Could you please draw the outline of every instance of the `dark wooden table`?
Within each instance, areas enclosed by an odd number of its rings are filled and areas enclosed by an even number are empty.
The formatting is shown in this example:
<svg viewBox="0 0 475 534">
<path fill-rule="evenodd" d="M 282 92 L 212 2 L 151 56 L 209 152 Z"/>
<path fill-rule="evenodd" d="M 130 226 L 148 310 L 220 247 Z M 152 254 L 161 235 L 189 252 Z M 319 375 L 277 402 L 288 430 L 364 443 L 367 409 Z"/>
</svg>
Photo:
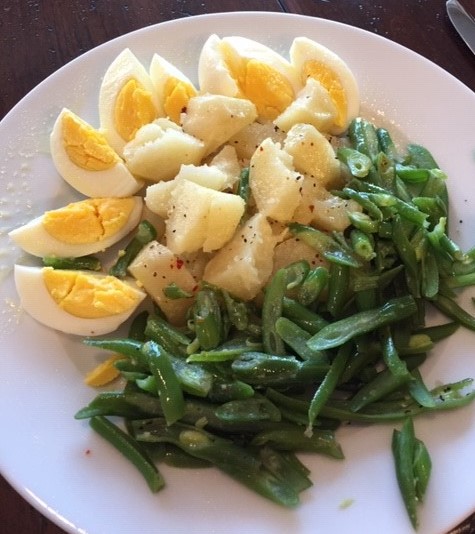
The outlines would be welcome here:
<svg viewBox="0 0 475 534">
<path fill-rule="evenodd" d="M 308 0 L 171 0 L 167 1 L 147 0 L 70 0 L 66 1 L 48 0 L 2 0 L 0 10 L 0 119 L 27 93 L 46 77 L 77 56 L 115 37 L 139 28 L 173 19 L 208 13 L 240 10 L 290 12 L 340 21 L 381 35 L 410 48 L 436 63 L 475 91 L 475 59 L 453 28 L 445 12 L 445 0 Z M 0 477 L 0 532 L 6 534 L 60 534 L 64 531 L 45 518 L 18 495 L 4 479 Z M 475 514 L 452 533 L 465 534 L 475 532 Z M 475 12 L 475 0 L 464 0 L 464 4 Z"/>
</svg>

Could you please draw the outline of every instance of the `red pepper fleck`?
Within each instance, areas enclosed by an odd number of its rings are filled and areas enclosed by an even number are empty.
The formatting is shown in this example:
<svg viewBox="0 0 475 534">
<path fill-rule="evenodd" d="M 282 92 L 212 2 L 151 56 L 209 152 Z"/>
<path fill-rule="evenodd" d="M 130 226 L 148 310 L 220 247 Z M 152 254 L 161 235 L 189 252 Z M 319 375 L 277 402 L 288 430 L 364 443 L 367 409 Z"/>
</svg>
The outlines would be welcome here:
<svg viewBox="0 0 475 534">
<path fill-rule="evenodd" d="M 86 455 L 90 455 L 91 454 L 91 450 L 90 449 L 86 449 L 85 452 Z"/>
<path fill-rule="evenodd" d="M 177 258 L 176 261 L 176 265 L 177 269 L 181 269 L 183 267 L 184 263 L 185 262 L 181 259 Z"/>
</svg>

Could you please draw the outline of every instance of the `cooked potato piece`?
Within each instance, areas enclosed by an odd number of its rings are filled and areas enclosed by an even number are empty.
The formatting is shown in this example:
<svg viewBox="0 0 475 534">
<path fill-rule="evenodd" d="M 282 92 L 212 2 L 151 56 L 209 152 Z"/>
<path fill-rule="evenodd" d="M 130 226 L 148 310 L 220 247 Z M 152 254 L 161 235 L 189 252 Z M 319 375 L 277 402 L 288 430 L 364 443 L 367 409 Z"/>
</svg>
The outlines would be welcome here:
<svg viewBox="0 0 475 534">
<path fill-rule="evenodd" d="M 175 187 L 177 182 L 174 179 L 169 181 L 162 181 L 147 187 L 145 197 L 145 206 L 151 211 L 164 218 L 167 217 L 172 192 Z"/>
<path fill-rule="evenodd" d="M 217 286 L 225 289 L 238 298 L 245 300 L 251 300 L 258 294 L 267 282 L 273 267 L 273 251 L 276 241 L 269 223 L 264 215 L 257 213 L 246 222 L 242 227 L 238 228 L 232 240 L 220 250 L 216 254 L 207 264 L 204 272 L 203 279 Z"/>
<path fill-rule="evenodd" d="M 273 141 L 282 143 L 285 137 L 285 134 L 271 122 L 268 121 L 263 123 L 254 122 L 245 127 L 229 140 L 229 144 L 233 146 L 236 150 L 237 154 L 240 159 L 249 161 L 255 151 L 265 138 L 269 138 Z"/>
<path fill-rule="evenodd" d="M 182 164 L 199 164 L 204 154 L 204 145 L 202 141 L 186 133 L 179 126 L 167 119 L 161 118 L 140 128 L 133 140 L 124 147 L 124 156 L 127 166 L 132 173 L 143 178 L 156 182 L 173 179 L 178 172 Z"/>
<path fill-rule="evenodd" d="M 269 138 L 263 141 L 253 155 L 250 161 L 250 169 L 249 180 L 251 192 L 257 208 L 259 212 L 280 222 L 287 222 L 291 220 L 295 210 L 299 204 L 301 198 L 300 191 L 300 186 L 303 176 L 294 170 L 291 156 L 286 151 L 282 150 L 279 143 L 275 143 Z"/>
<path fill-rule="evenodd" d="M 210 163 L 211 166 L 220 170 L 226 175 L 226 181 L 223 188 L 220 190 L 232 188 L 239 178 L 241 167 L 238 160 L 238 156 L 235 148 L 230 145 L 225 145 L 213 158 Z"/>
<path fill-rule="evenodd" d="M 245 203 L 243 199 L 237 195 L 225 193 L 217 193 L 212 196 L 207 218 L 207 236 L 202 247 L 204 252 L 210 252 L 219 249 L 232 238 L 235 231 L 244 213 L 245 207 Z"/>
<path fill-rule="evenodd" d="M 274 120 L 274 124 L 282 130 L 288 132 L 295 124 L 310 124 L 322 132 L 329 132 L 334 122 L 338 112 L 328 92 L 318 81 L 310 77 L 306 80 L 306 84 L 297 95 L 295 100 Z"/>
<path fill-rule="evenodd" d="M 207 236 L 207 217 L 211 201 L 213 190 L 207 188 L 186 180 L 180 180 L 171 192 L 168 215 L 166 222 L 166 241 L 167 245 L 174 253 L 179 254 L 186 252 L 193 252 L 199 250 L 202 246 Z"/>
<path fill-rule="evenodd" d="M 168 320 L 175 325 L 181 325 L 185 323 L 187 311 L 193 302 L 193 298 L 179 299 L 168 299 L 162 291 L 169 285 L 174 283 L 185 291 L 192 293 L 196 291 L 197 283 L 187 268 L 183 260 L 175 255 L 166 247 L 156 241 L 152 241 L 144 247 L 129 267 L 129 271 L 136 280 L 140 282 L 163 312 Z"/>
<path fill-rule="evenodd" d="M 292 155 L 294 167 L 298 172 L 307 174 L 314 177 L 326 188 L 336 187 L 340 182 L 341 175 L 340 164 L 336 157 L 335 151 L 328 139 L 313 126 L 308 124 L 297 124 L 291 128 L 287 135 L 283 145 L 284 150 Z"/>
<path fill-rule="evenodd" d="M 243 128 L 254 121 L 257 116 L 256 108 L 249 100 L 219 95 L 205 94 L 190 99 L 185 113 L 182 114 L 182 124 L 185 132 L 203 141 L 205 148 L 205 155 L 211 154 Z"/>
<path fill-rule="evenodd" d="M 166 236 L 167 246 L 176 253 L 194 252 L 202 248 L 206 253 L 222 247 L 232 236 L 244 212 L 245 204 L 242 198 L 236 195 L 213 190 L 186 180 L 180 180 L 172 192 L 169 207 L 168 218 L 166 222 Z"/>
<path fill-rule="evenodd" d="M 296 237 L 291 237 L 276 245 L 274 252 L 274 261 L 273 272 L 275 272 L 279 269 L 299 260 L 306 260 L 312 268 L 322 265 L 327 267 L 328 263 L 327 260 L 321 256 L 320 256 L 318 252 L 303 241 Z"/>
<path fill-rule="evenodd" d="M 302 190 L 302 200 L 294 214 L 294 221 L 304 224 L 310 224 L 322 230 L 331 231 L 343 231 L 351 224 L 348 215 L 348 211 L 361 211 L 361 207 L 356 201 L 342 199 L 332 194 L 323 187 L 317 179 L 305 175 Z"/>
</svg>

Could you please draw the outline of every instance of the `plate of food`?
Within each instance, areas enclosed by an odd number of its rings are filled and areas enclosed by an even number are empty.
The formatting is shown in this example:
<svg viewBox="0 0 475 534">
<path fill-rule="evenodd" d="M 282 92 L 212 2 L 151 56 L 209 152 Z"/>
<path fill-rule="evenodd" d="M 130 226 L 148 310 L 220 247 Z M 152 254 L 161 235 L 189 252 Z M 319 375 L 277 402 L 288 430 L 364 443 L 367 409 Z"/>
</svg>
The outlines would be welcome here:
<svg viewBox="0 0 475 534">
<path fill-rule="evenodd" d="M 474 93 L 438 66 L 387 39 L 340 23 L 298 15 L 246 12 L 184 18 L 141 29 L 101 45 L 61 68 L 27 95 L 1 122 L 1 204 L 1 361 L 4 440 L 0 443 L 0 472 L 24 498 L 69 533 L 146 531 L 184 532 L 188 527 L 201 532 L 331 532 L 444 533 L 474 510 L 475 480 L 466 473 L 475 440 L 473 333 L 474 209 L 472 125 L 475 121 Z"/>
</svg>

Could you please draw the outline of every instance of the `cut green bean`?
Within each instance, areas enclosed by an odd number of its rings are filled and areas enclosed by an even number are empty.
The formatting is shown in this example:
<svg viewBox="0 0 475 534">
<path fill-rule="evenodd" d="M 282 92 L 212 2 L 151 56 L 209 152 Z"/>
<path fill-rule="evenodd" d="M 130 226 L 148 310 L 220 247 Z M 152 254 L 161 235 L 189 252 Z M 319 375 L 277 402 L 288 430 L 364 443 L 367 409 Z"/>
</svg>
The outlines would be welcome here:
<svg viewBox="0 0 475 534">
<path fill-rule="evenodd" d="M 42 258 L 42 262 L 45 267 L 53 267 L 54 269 L 73 270 L 81 270 L 100 271 L 102 267 L 100 260 L 93 256 L 74 257 L 67 257 L 47 256 Z"/>
<path fill-rule="evenodd" d="M 380 327 L 409 317 L 415 313 L 417 309 L 415 301 L 410 295 L 392 299 L 380 307 L 356 313 L 353 316 L 341 319 L 328 325 L 323 328 L 308 340 L 309 347 L 315 350 L 323 350 L 339 346 L 353 338 L 376 329 Z"/>
<path fill-rule="evenodd" d="M 95 416 L 90 419 L 90 425 L 94 430 L 111 444 L 133 464 L 138 469 L 145 479 L 151 491 L 156 492 L 160 490 L 164 485 L 164 480 L 153 462 L 139 443 L 133 439 L 125 432 L 104 417 L 100 416 Z"/>
<path fill-rule="evenodd" d="M 146 220 L 142 220 L 139 224 L 136 232 L 134 236 L 109 271 L 111 275 L 121 278 L 126 278 L 128 267 L 145 245 L 157 237 L 157 232 L 154 226 Z"/>
</svg>

